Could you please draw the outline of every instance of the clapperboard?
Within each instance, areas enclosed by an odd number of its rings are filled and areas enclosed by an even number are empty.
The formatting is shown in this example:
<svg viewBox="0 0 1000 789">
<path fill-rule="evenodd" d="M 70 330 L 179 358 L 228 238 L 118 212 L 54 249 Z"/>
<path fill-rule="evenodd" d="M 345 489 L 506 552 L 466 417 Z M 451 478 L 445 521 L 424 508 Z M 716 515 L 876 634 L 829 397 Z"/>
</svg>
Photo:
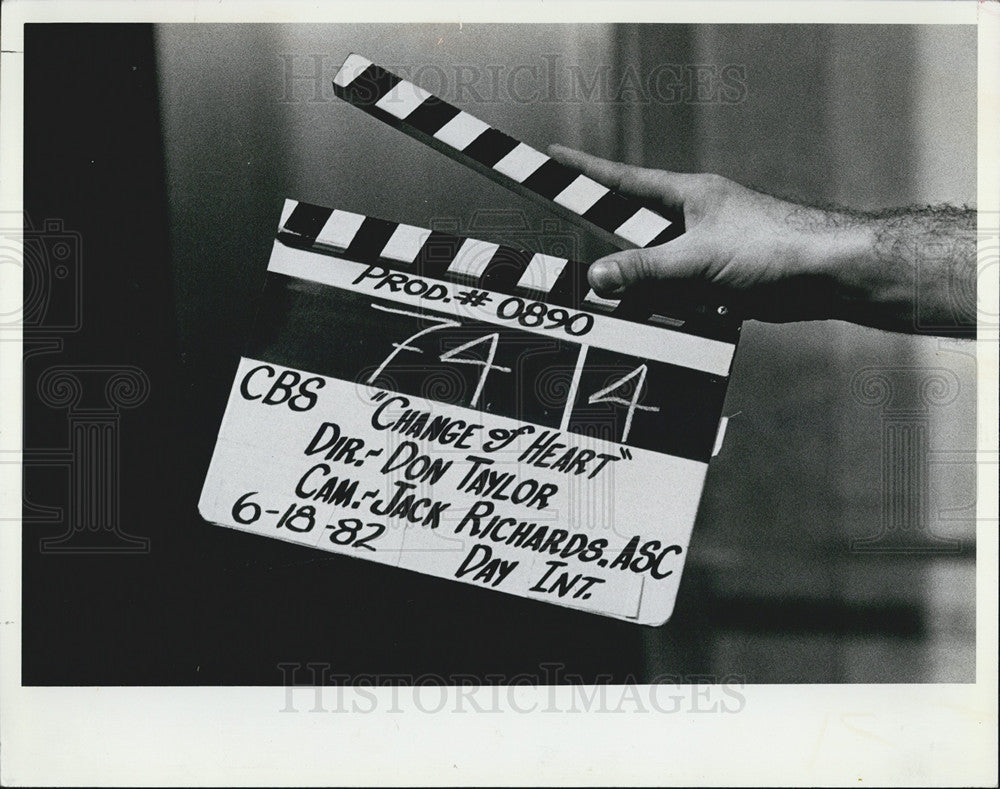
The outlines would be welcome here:
<svg viewBox="0 0 1000 789">
<path fill-rule="evenodd" d="M 709 461 L 721 444 L 725 422 L 720 416 L 741 323 L 721 305 L 679 303 L 633 295 L 609 301 L 588 288 L 586 263 L 288 199 L 282 210 L 254 332 L 237 371 L 200 501 L 201 515 L 216 524 L 507 593 L 645 624 L 663 624 L 672 612 Z M 351 54 L 334 80 L 337 96 L 518 192 L 541 200 L 627 246 L 660 245 L 683 231 L 678 223 L 582 175 L 359 56 Z"/>
</svg>

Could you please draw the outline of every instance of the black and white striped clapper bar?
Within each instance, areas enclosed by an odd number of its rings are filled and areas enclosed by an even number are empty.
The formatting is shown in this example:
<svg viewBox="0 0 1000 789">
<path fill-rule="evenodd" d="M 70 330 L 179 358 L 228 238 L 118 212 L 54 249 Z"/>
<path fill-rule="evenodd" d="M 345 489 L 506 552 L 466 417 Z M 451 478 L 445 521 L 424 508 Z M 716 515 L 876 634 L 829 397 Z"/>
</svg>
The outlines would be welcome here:
<svg viewBox="0 0 1000 789">
<path fill-rule="evenodd" d="M 213 523 L 507 593 L 649 625 L 662 624 L 672 612 L 709 461 L 722 445 L 725 423 L 721 413 L 740 324 L 719 305 L 644 303 L 601 299 L 587 286 L 585 263 L 289 199 L 283 206 L 254 331 L 240 362 L 200 501 L 201 515 Z M 633 245 L 661 243 L 679 232 L 667 219 L 591 181 L 354 54 L 336 76 L 337 95 L 485 172 L 564 209 Z"/>
<path fill-rule="evenodd" d="M 547 207 L 573 220 L 585 219 L 588 229 L 604 235 L 616 244 L 637 247 L 656 246 L 672 239 L 684 232 L 678 216 L 673 222 L 644 206 L 555 161 L 543 153 L 496 129 L 414 84 L 395 75 L 359 55 L 351 53 L 333 80 L 336 95 L 377 118 L 403 131 L 518 193 L 544 202 Z"/>
</svg>

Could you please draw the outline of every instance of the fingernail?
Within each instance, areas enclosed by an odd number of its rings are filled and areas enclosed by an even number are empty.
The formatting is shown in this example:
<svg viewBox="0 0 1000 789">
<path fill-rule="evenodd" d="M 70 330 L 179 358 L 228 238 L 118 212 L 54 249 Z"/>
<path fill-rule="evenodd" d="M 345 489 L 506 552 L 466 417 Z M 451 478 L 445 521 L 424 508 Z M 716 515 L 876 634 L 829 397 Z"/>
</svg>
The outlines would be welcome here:
<svg viewBox="0 0 1000 789">
<path fill-rule="evenodd" d="M 589 273 L 589 279 L 594 289 L 603 292 L 613 291 L 622 286 L 618 276 L 617 268 L 611 264 L 598 262 L 591 266 Z"/>
</svg>

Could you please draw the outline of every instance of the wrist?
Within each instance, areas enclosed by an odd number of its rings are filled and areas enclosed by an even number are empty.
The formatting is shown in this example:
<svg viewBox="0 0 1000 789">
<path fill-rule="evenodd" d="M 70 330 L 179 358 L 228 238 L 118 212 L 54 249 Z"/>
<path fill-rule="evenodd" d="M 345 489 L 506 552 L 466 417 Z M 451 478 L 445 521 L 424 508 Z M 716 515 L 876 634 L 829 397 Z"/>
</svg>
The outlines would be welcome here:
<svg viewBox="0 0 1000 789">
<path fill-rule="evenodd" d="M 912 324 L 913 294 L 912 271 L 893 247 L 885 248 L 884 229 L 880 228 L 880 220 L 860 215 L 825 212 L 826 221 L 803 239 L 803 263 L 822 286 L 828 289 L 828 317 L 883 328 L 901 330 Z"/>
</svg>

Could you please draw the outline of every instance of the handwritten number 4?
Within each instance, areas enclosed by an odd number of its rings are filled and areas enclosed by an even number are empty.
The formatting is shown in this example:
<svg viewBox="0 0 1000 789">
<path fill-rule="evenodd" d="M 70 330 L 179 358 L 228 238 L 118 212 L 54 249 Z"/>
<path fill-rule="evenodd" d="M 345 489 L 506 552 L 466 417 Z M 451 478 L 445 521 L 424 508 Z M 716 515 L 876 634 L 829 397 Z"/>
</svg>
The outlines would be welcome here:
<svg viewBox="0 0 1000 789">
<path fill-rule="evenodd" d="M 470 405 L 476 406 L 481 395 L 487 376 L 492 369 L 510 373 L 510 368 L 492 364 L 496 355 L 499 338 L 499 333 L 492 333 L 465 343 L 440 355 L 439 360 L 460 364 L 482 365 L 483 369 L 476 386 Z M 367 383 L 373 383 L 402 350 L 423 353 L 421 349 L 409 344 L 417 339 L 438 329 L 461 327 L 460 322 L 444 318 L 434 318 L 435 325 L 425 328 L 410 336 L 400 343 L 391 343 L 394 349 L 368 378 Z M 486 361 L 474 358 L 457 358 L 457 354 L 487 340 L 491 342 Z M 371 303 L 373 309 L 422 319 L 428 319 L 425 314 L 387 307 Z"/>
<path fill-rule="evenodd" d="M 629 374 L 615 381 L 608 386 L 591 395 L 588 400 L 590 405 L 606 402 L 627 406 L 626 420 L 620 441 L 624 443 L 627 439 L 630 432 L 633 417 L 635 410 L 654 411 L 660 411 L 659 407 L 653 406 L 640 405 L 638 401 L 644 384 L 647 372 L 647 365 L 641 365 Z M 627 400 L 621 397 L 610 396 L 610 393 L 622 387 L 638 375 L 638 377 L 631 398 Z"/>
<path fill-rule="evenodd" d="M 444 353 L 439 357 L 441 361 L 450 361 L 457 364 L 482 365 L 483 369 L 471 401 L 472 406 L 476 405 L 482 392 L 486 378 L 491 370 L 497 370 L 507 373 L 511 373 L 511 368 L 493 364 L 496 355 L 499 338 L 499 333 L 494 333 L 472 340 Z M 457 358 L 456 354 L 472 347 L 485 341 L 491 342 L 485 361 L 474 357 L 466 358 Z"/>
</svg>

